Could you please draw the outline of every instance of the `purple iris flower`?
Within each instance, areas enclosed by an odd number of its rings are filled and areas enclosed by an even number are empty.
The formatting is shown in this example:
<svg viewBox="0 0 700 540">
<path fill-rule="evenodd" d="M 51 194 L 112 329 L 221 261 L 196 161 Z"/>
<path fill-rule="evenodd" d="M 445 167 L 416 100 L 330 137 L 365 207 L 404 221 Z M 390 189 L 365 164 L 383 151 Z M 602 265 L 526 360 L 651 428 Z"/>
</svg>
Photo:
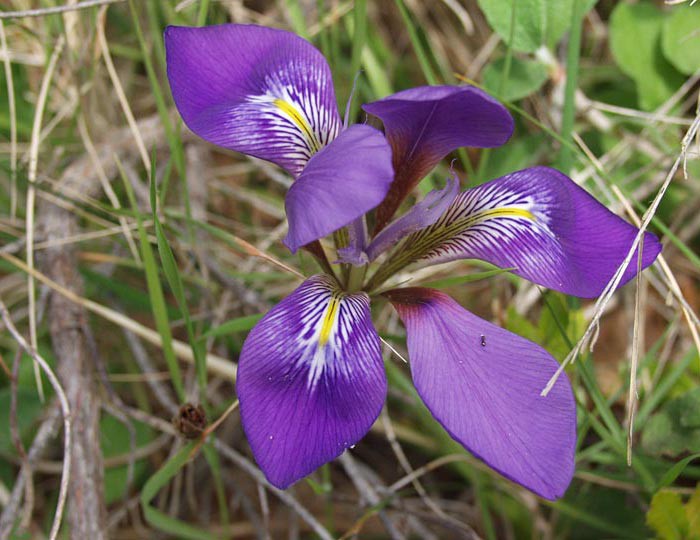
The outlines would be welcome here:
<svg viewBox="0 0 700 540">
<path fill-rule="evenodd" d="M 501 104 L 475 87 L 416 87 L 364 106 L 366 112 L 382 121 L 384 133 L 365 124 L 343 128 L 337 108 L 330 71 L 325 59 L 312 45 L 292 33 L 257 26 L 223 25 L 201 28 L 169 27 L 165 33 L 168 75 L 175 103 L 188 127 L 209 142 L 279 164 L 295 178 L 285 200 L 290 232 L 284 242 L 292 251 L 342 229 L 349 245 L 337 245 L 337 258 L 359 281 L 322 273 L 309 278 L 261 319 L 246 339 L 239 360 L 237 387 L 243 426 L 258 464 L 272 484 L 284 489 L 342 453 L 366 434 L 381 411 L 387 390 L 380 340 L 371 318 L 370 300 L 389 299 L 406 327 L 411 372 L 417 391 L 433 415 L 454 439 L 501 474 L 549 500 L 561 497 L 573 477 L 576 435 L 576 406 L 568 379 L 561 376 L 545 398 L 540 393 L 559 365 L 543 348 L 471 314 L 443 292 L 425 288 L 399 288 L 377 293 L 386 281 L 412 263 L 436 264 L 455 259 L 483 259 L 547 288 L 582 297 L 598 296 L 623 260 L 638 230 L 612 213 L 562 173 L 544 166 L 526 169 L 459 193 L 459 180 L 453 175 L 444 189 L 431 193 L 393 222 L 393 216 L 418 182 L 448 154 L 460 146 L 491 147 L 503 144 L 512 134 L 513 120 Z M 650 266 L 662 248 L 656 237 L 647 232 L 642 247 L 642 267 Z M 636 258 L 624 273 L 623 284 L 636 274 Z M 366 235 L 365 216 L 369 211 L 374 223 L 372 235 Z"/>
</svg>

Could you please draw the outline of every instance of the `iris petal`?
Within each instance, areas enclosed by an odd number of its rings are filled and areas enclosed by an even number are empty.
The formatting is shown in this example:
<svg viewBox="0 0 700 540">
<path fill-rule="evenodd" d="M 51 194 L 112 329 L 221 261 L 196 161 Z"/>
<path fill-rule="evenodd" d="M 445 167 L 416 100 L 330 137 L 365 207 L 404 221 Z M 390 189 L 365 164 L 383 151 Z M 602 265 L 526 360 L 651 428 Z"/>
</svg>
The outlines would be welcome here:
<svg viewBox="0 0 700 540">
<path fill-rule="evenodd" d="M 167 73 L 175 103 L 187 126 L 198 135 L 214 144 L 277 163 L 296 177 L 312 155 L 334 139 L 341 128 L 330 70 L 322 54 L 308 42 L 289 32 L 252 25 L 224 24 L 198 28 L 169 26 L 164 33 L 167 58 Z"/>
<path fill-rule="evenodd" d="M 381 119 L 384 125 L 386 135 L 392 147 L 396 178 L 385 201 L 377 210 L 377 231 L 382 229 L 389 221 L 404 199 L 423 177 L 443 158 L 450 152 L 462 146 L 483 147 L 494 147 L 505 143 L 513 132 L 513 121 L 507 110 L 491 96 L 473 87 L 432 86 L 415 88 L 397 93 L 378 101 L 362 106 L 365 111 Z"/>
<path fill-rule="evenodd" d="M 501 267 L 515 267 L 514 273 L 542 286 L 580 297 L 596 297 L 600 294 L 625 258 L 638 230 L 611 212 L 584 190 L 559 171 L 544 167 L 536 167 L 516 172 L 464 192 L 458 196 L 448 210 L 431 226 L 408 237 L 405 243 L 424 258 L 436 263 L 465 258 L 482 259 Z M 642 267 L 646 268 L 654 261 L 662 247 L 654 234 L 645 233 L 642 251 Z M 636 254 L 625 271 L 621 284 L 627 283 L 636 273 L 637 261 Z"/>
<path fill-rule="evenodd" d="M 300 247 L 312 241 L 323 237 L 352 222 L 380 204 L 387 192 L 393 178 L 393 170 L 391 162 L 391 150 L 387 141 L 379 131 L 366 125 L 354 125 L 344 131 L 327 147 L 313 156 L 302 173 L 289 190 L 285 203 L 290 231 L 283 242 L 294 252 Z"/>
<path fill-rule="evenodd" d="M 548 395 L 543 398 L 540 393 L 559 366 L 557 362 L 541 347 L 471 314 L 445 294 L 429 289 L 416 288 L 390 291 L 387 295 L 397 310 L 406 328 L 408 349 L 412 375 L 417 391 L 431 412 L 452 437 L 498 472 L 547 499 L 555 499 L 563 495 L 573 476 L 576 436 L 576 408 L 570 384 L 565 376 L 560 377 Z"/>
<path fill-rule="evenodd" d="M 378 416 L 386 395 L 386 379 L 383 367 L 379 338 L 371 322 L 368 297 L 365 293 L 345 294 L 337 290 L 330 278 L 318 275 L 309 279 L 268 313 L 253 329 L 245 341 L 239 362 L 237 385 L 243 426 L 256 460 L 270 482 L 282 490 L 337 456 L 364 436 Z"/>
</svg>

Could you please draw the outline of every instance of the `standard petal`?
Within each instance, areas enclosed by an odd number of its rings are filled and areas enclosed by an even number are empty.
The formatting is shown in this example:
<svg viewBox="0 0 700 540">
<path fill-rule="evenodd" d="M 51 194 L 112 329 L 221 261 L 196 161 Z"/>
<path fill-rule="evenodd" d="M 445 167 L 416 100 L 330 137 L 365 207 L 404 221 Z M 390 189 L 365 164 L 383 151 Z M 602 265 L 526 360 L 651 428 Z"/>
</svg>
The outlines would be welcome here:
<svg viewBox="0 0 700 540">
<path fill-rule="evenodd" d="M 300 247 L 312 241 L 323 237 L 352 222 L 381 203 L 387 192 L 393 178 L 390 145 L 378 130 L 366 125 L 353 125 L 342 133 L 327 147 L 312 157 L 307 166 L 288 192 L 285 203 L 290 231 L 283 242 L 294 252 Z"/>
<path fill-rule="evenodd" d="M 466 191 L 459 195 L 441 218 L 432 225 L 408 237 L 405 244 L 421 257 L 436 263 L 465 258 L 482 259 L 501 267 L 515 267 L 514 273 L 545 287 L 580 297 L 596 297 L 600 294 L 625 258 L 639 230 L 611 212 L 583 189 L 559 171 L 545 167 L 535 167 L 513 173 Z M 654 261 L 662 247 L 654 234 L 646 233 L 642 250 L 642 267 L 646 268 Z M 625 271 L 621 284 L 627 283 L 637 272 L 636 254 Z"/>
<path fill-rule="evenodd" d="M 239 399 L 243 426 L 256 460 L 270 482 L 279 488 L 284 489 L 342 453 L 364 436 L 378 416 L 386 396 L 386 383 L 379 338 L 371 320 L 368 296 L 364 293 L 349 295 L 338 291 L 330 277 L 318 275 L 309 279 L 267 314 L 253 329 L 245 341 L 240 357 L 236 387 Z"/>
<path fill-rule="evenodd" d="M 334 139 L 340 128 L 340 123 L 330 70 L 322 54 L 305 40 L 289 32 L 252 25 L 224 24 L 205 27 L 168 27 L 164 32 L 168 78 L 175 103 L 187 126 L 198 135 L 215 144 L 276 163 L 297 176 L 312 155 Z"/>
<path fill-rule="evenodd" d="M 556 499 L 563 495 L 573 476 L 576 438 L 576 409 L 572 391 L 567 376 L 560 377 L 546 397 L 539 395 L 558 367 L 558 363 L 541 347 L 471 314 L 445 294 L 429 289 L 396 289 L 387 293 L 406 327 L 409 358 L 413 380 L 419 394 L 431 412 L 452 437 L 498 472 L 547 499 Z"/>
<path fill-rule="evenodd" d="M 451 151 L 463 146 L 482 147 L 493 147 L 501 145 L 511 136 L 514 124 L 511 116 L 503 106 L 485 92 L 470 86 L 435 86 L 410 89 L 363 106 L 365 111 L 381 119 L 388 139 L 392 147 L 396 178 L 385 201 L 377 210 L 377 232 L 386 225 L 407 195 L 434 166 Z"/>
</svg>

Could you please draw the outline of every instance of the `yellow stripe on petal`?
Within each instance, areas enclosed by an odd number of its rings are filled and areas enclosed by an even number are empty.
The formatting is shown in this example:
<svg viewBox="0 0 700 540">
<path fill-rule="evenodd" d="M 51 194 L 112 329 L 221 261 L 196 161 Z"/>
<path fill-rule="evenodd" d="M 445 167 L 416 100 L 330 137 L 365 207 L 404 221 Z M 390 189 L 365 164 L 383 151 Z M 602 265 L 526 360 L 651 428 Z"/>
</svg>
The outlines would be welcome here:
<svg viewBox="0 0 700 540">
<path fill-rule="evenodd" d="M 534 214 L 528 210 L 520 208 L 512 208 L 504 207 L 502 208 L 498 208 L 482 211 L 470 217 L 475 221 L 481 221 L 485 219 L 507 217 L 520 217 L 535 221 L 537 220 Z"/>
<path fill-rule="evenodd" d="M 299 111 L 296 107 L 288 102 L 281 99 L 274 99 L 273 104 L 288 116 L 292 121 L 303 133 L 313 151 L 318 151 L 321 147 L 320 143 L 306 119 Z"/>
<path fill-rule="evenodd" d="M 323 319 L 321 329 L 319 335 L 319 344 L 321 347 L 325 346 L 329 339 L 338 315 L 340 304 L 340 298 L 334 295 L 331 298 Z"/>
</svg>

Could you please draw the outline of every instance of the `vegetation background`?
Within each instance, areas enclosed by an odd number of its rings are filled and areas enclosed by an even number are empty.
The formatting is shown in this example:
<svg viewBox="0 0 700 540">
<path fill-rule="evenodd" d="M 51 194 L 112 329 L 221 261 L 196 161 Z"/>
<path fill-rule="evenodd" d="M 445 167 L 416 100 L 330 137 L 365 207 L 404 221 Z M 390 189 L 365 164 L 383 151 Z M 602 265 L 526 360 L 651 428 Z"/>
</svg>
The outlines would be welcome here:
<svg viewBox="0 0 700 540">
<path fill-rule="evenodd" d="M 700 294 L 700 147 L 697 140 L 700 67 L 700 6 L 681 1 L 539 0 L 278 0 L 3 0 L 0 10 L 0 432 L 0 538 L 347 538 L 641 538 L 700 539 L 700 404 L 698 343 Z M 629 222 L 650 218 L 650 228 L 664 240 L 663 258 L 640 279 L 599 304 L 541 290 L 507 273 L 485 278 L 483 265 L 462 261 L 421 271 L 420 279 L 436 282 L 476 313 L 544 345 L 563 361 L 589 328 L 595 331 L 567 368 L 579 405 L 579 442 L 575 480 L 563 500 L 548 503 L 500 477 L 454 444 L 414 395 L 407 366 L 387 350 L 390 393 L 387 406 L 369 435 L 351 451 L 283 494 L 270 487 L 254 465 L 235 410 L 235 361 L 246 333 L 267 309 L 299 284 L 284 265 L 309 273 L 317 271 L 308 255 L 290 256 L 280 242 L 286 230 L 282 198 L 290 180 L 273 166 L 213 147 L 189 134 L 174 109 L 166 80 L 162 32 L 167 24 L 200 25 L 231 21 L 288 28 L 311 40 L 329 58 L 342 110 L 360 69 L 354 119 L 364 121 L 358 104 L 416 85 L 467 82 L 484 87 L 509 105 L 518 125 L 512 140 L 501 149 L 460 152 L 457 166 L 466 187 L 536 163 L 558 166 Z M 391 308 L 379 306 L 376 315 L 385 339 L 404 354 L 404 332 Z M 222 421 L 203 445 L 201 415 Z M 418 198 L 447 175 L 445 167 L 420 184 Z"/>
</svg>

